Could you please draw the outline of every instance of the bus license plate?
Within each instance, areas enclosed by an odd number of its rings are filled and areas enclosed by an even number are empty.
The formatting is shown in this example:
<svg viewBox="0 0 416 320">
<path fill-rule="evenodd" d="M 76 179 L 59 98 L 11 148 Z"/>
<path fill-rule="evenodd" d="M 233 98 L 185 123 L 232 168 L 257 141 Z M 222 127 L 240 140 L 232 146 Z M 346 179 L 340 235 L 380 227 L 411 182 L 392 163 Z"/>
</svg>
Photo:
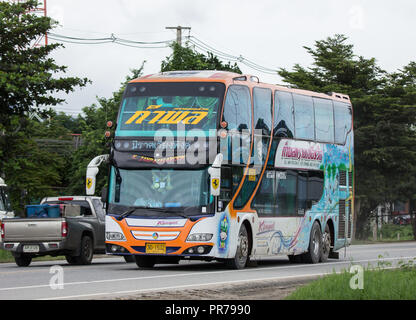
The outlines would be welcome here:
<svg viewBox="0 0 416 320">
<path fill-rule="evenodd" d="M 39 246 L 37 245 L 24 245 L 23 248 L 23 252 L 28 253 L 34 253 L 39 252 Z"/>
<path fill-rule="evenodd" d="M 146 243 L 146 253 L 157 254 L 166 254 L 166 244 L 164 243 Z"/>
</svg>

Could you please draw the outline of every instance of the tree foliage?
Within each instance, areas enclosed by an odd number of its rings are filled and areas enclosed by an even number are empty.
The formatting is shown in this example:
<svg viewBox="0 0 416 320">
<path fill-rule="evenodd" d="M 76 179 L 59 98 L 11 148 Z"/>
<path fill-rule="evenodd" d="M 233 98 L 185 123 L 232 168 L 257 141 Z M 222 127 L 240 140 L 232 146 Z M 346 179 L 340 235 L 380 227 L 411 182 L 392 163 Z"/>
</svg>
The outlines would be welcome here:
<svg viewBox="0 0 416 320">
<path fill-rule="evenodd" d="M 183 47 L 175 42 L 172 46 L 173 53 L 162 62 L 161 67 L 162 72 L 168 71 L 183 70 L 217 70 L 228 71 L 237 73 L 241 74 L 242 73 L 237 64 L 235 62 L 232 66 L 231 62 L 225 63 L 220 61 L 218 57 L 211 53 L 206 56 L 193 50 L 192 48 L 188 47 Z"/>
</svg>

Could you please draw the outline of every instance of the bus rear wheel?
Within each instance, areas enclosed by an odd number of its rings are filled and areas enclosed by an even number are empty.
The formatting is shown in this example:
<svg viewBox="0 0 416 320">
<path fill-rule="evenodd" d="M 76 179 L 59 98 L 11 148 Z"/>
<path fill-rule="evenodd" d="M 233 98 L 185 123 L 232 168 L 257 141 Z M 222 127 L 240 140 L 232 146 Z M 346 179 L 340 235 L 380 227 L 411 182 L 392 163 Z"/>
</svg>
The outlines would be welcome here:
<svg viewBox="0 0 416 320">
<path fill-rule="evenodd" d="M 247 230 L 244 224 L 243 224 L 240 229 L 238 236 L 238 240 L 236 253 L 235 257 L 226 261 L 226 264 L 229 268 L 234 269 L 241 269 L 245 267 L 248 263 L 249 261 L 249 239 Z"/>
</svg>

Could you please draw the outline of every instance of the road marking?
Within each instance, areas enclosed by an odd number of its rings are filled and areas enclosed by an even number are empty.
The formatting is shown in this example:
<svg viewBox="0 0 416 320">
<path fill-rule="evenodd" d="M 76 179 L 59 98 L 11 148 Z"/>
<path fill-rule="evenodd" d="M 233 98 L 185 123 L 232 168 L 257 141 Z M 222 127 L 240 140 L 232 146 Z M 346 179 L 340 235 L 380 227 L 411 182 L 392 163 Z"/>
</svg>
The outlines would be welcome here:
<svg viewBox="0 0 416 320">
<path fill-rule="evenodd" d="M 177 290 L 189 288 L 201 287 L 205 286 L 226 285 L 240 283 L 252 282 L 271 281 L 293 279 L 298 279 L 300 280 L 308 278 L 314 279 L 323 276 L 330 274 L 339 274 L 345 270 L 341 270 L 335 271 L 335 270 L 331 273 L 324 273 L 306 274 L 290 276 L 286 276 L 272 277 L 251 279 L 241 280 L 235 280 L 214 282 L 199 284 L 184 285 L 163 287 L 156 288 L 150 289 L 143 289 L 123 291 L 119 291 L 108 293 L 99 293 L 79 295 L 66 296 L 62 297 L 44 298 L 36 299 L 39 300 L 59 300 L 79 298 L 83 298 L 97 296 L 110 296 L 115 297 L 118 295 L 122 295 L 138 293 L 146 293 L 162 291 L 170 290 L 174 289 Z M 381 269 L 396 269 L 399 267 L 384 267 Z"/>
<path fill-rule="evenodd" d="M 348 265 L 348 264 L 367 263 L 376 261 L 379 262 L 393 260 L 413 259 L 415 257 L 411 256 L 412 257 L 400 257 L 377 259 L 372 259 L 352 261 L 344 261 L 329 263 L 323 263 L 310 265 L 306 264 L 273 267 L 257 268 L 237 270 L 228 270 L 205 272 L 200 272 L 176 274 L 170 274 L 151 276 L 129 278 L 109 279 L 86 281 L 72 282 L 64 283 L 64 286 L 77 285 L 114 282 L 127 281 L 142 280 L 159 278 L 200 276 L 205 274 L 207 275 L 220 273 L 239 272 L 246 272 L 279 269 L 291 269 L 304 267 L 305 268 L 309 268 L 325 266 L 330 266 L 343 264 Z M 292 278 L 301 277 L 304 275 L 294 275 L 296 276 L 271 277 L 258 279 L 236 280 L 232 280 L 228 282 L 218 282 L 218 284 L 241 282 L 257 281 L 270 279 L 269 280 L 284 278 Z M 49 284 L 45 285 L 38 285 L 4 288 L 0 288 L 0 291 L 18 290 L 42 288 L 50 288 Z M 214 283 L 210 283 L 206 284 L 198 284 L 179 286 L 173 286 L 167 288 L 180 288 L 190 286 L 202 286 L 216 284 Z M 118 294 L 122 292 L 121 290 L 120 292 L 91 294 L 91 296 L 111 294 L 110 295 Z M 141 289 L 133 292 L 141 292 L 140 290 L 146 291 L 151 290 L 153 291 L 158 290 L 163 290 L 163 288 L 157 288 L 153 289 Z M 329 273 L 327 272 L 323 273 L 315 274 L 308 274 L 311 275 L 324 275 Z M 62 299 L 62 297 L 55 297 L 53 298 L 44 298 L 47 299 Z M 90 295 L 78 295 L 73 297 L 85 297 Z"/>
</svg>

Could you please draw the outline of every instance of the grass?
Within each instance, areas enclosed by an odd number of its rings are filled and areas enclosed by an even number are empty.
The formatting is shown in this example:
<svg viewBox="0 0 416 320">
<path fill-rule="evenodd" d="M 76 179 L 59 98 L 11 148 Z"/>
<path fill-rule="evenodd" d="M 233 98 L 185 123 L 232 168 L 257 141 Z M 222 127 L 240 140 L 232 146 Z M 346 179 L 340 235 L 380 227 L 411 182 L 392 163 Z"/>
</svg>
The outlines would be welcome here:
<svg viewBox="0 0 416 320">
<path fill-rule="evenodd" d="M 0 250 L 0 263 L 14 262 L 15 261 L 10 251 L 4 250 Z M 44 256 L 40 257 L 37 257 L 32 260 L 33 261 L 40 261 L 59 260 L 65 260 L 65 257 L 63 256 L 58 256 L 54 257 L 50 256 Z"/>
<path fill-rule="evenodd" d="M 364 240 L 354 239 L 352 244 L 370 244 L 386 242 L 410 241 L 415 241 L 413 234 L 412 226 L 410 224 L 406 225 L 383 224 L 381 228 L 378 233 L 378 237 L 377 240 L 373 240 L 371 236 L 368 240 Z M 398 241 L 398 234 L 400 234 L 400 237 Z"/>
<path fill-rule="evenodd" d="M 398 269 L 383 269 L 383 262 L 377 269 L 364 269 L 363 278 L 363 289 L 351 289 L 350 282 L 355 273 L 350 273 L 346 270 L 338 274 L 334 273 L 323 277 L 304 286 L 299 288 L 285 299 L 291 300 L 416 300 L 416 258 L 407 262 L 401 261 Z"/>
</svg>

